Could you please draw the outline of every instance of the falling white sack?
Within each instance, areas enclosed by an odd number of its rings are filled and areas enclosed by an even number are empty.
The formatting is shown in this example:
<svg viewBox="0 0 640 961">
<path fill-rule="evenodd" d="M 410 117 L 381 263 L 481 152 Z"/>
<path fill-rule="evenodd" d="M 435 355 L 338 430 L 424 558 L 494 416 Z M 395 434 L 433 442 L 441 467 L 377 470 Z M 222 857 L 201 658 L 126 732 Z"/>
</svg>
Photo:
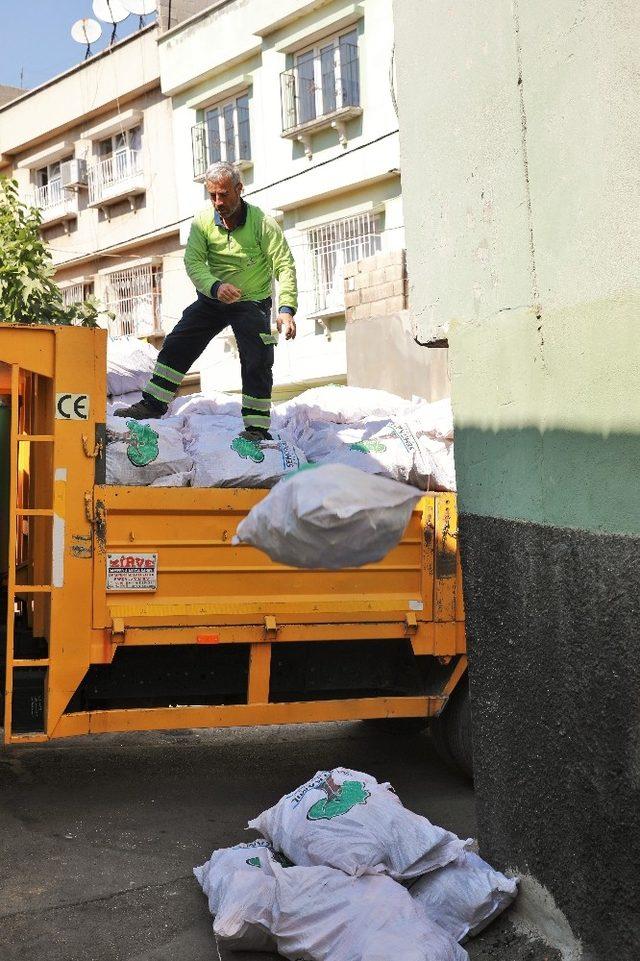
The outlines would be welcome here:
<svg viewBox="0 0 640 961">
<path fill-rule="evenodd" d="M 301 472 L 279 482 L 267 496 L 253 508 L 238 527 L 234 544 L 249 544 L 262 550 L 273 560 L 293 567 L 336 569 L 362 566 L 382 559 L 400 540 L 409 522 L 414 506 L 423 494 L 420 490 L 381 476 L 371 475 L 346 465 L 321 465 Z"/>
</svg>

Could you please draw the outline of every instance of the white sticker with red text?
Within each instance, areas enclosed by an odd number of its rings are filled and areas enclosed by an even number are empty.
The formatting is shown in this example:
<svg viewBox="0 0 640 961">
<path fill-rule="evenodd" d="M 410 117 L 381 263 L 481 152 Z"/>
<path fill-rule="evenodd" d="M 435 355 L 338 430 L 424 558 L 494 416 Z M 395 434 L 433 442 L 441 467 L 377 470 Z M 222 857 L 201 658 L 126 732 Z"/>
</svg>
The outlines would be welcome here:
<svg viewBox="0 0 640 961">
<path fill-rule="evenodd" d="M 107 591 L 116 591 L 125 592 L 144 591 L 149 592 L 157 590 L 158 553 L 145 554 L 131 553 L 107 553 Z"/>
</svg>

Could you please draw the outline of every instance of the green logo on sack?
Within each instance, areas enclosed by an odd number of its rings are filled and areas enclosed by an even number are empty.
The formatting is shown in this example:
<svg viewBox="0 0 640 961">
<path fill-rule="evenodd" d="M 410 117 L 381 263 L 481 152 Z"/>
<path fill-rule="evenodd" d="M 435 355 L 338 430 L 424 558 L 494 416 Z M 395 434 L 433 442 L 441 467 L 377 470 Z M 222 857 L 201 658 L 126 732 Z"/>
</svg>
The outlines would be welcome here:
<svg viewBox="0 0 640 961">
<path fill-rule="evenodd" d="M 134 420 L 127 420 L 127 426 L 130 432 L 129 443 L 127 450 L 127 457 L 134 466 L 143 467 L 154 461 L 159 455 L 158 433 L 149 426 Z"/>
<path fill-rule="evenodd" d="M 242 458 L 251 460 L 256 463 L 260 463 L 264 461 L 265 457 L 264 453 L 260 448 L 258 443 L 242 437 L 234 438 L 230 448 L 235 451 Z"/>
<path fill-rule="evenodd" d="M 365 789 L 364 783 L 356 781 L 345 781 L 339 787 L 330 777 L 319 787 L 327 793 L 327 797 L 319 800 L 312 805 L 307 814 L 307 819 L 311 821 L 320 820 L 329 820 L 347 813 L 356 805 L 365 804 L 371 793 Z"/>
<path fill-rule="evenodd" d="M 353 451 L 368 453 L 382 453 L 386 451 L 386 445 L 385 445 L 379 441 L 373 440 L 363 440 L 350 445 L 349 449 Z"/>
<path fill-rule="evenodd" d="M 247 865 L 256 867 L 260 868 L 262 865 L 261 866 L 261 861 L 259 857 L 252 857 L 248 859 L 247 858 L 246 863 Z"/>
</svg>

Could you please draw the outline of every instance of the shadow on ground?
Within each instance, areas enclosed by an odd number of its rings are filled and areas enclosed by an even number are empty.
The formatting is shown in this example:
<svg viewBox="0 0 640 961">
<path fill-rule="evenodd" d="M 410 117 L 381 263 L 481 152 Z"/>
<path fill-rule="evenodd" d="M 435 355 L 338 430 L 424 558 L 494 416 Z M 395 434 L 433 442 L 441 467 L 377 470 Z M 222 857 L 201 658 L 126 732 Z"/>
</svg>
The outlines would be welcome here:
<svg viewBox="0 0 640 961">
<path fill-rule="evenodd" d="M 220 731 L 183 731 L 94 737 L 29 747 L 0 749 L 0 830 L 4 852 L 0 867 L 0 940 L 2 961 L 22 961 L 27 957 L 56 961 L 206 961 L 218 957 L 206 904 L 191 869 L 206 860 L 213 849 L 255 836 L 243 830 L 247 820 L 320 769 L 343 765 L 371 773 L 381 780 L 390 780 L 407 806 L 464 837 L 476 834 L 472 788 L 466 780 L 441 764 L 425 735 L 381 733 L 362 723 Z M 508 922 L 500 921 L 469 946 L 471 961 L 556 961 L 557 953 L 519 937 Z M 268 956 L 233 954 L 235 961 L 267 960 Z"/>
</svg>

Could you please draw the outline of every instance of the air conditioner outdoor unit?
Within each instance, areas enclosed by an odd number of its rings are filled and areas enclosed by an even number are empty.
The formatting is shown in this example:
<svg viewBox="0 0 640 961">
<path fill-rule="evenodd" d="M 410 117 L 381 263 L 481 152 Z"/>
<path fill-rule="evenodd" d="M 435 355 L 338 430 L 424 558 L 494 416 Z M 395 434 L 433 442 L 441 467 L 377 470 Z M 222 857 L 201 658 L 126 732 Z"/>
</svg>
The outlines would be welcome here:
<svg viewBox="0 0 640 961">
<path fill-rule="evenodd" d="M 87 164 L 85 160 L 81 159 L 71 159 L 61 164 L 61 180 L 62 186 L 66 188 L 83 187 L 87 187 Z"/>
</svg>

